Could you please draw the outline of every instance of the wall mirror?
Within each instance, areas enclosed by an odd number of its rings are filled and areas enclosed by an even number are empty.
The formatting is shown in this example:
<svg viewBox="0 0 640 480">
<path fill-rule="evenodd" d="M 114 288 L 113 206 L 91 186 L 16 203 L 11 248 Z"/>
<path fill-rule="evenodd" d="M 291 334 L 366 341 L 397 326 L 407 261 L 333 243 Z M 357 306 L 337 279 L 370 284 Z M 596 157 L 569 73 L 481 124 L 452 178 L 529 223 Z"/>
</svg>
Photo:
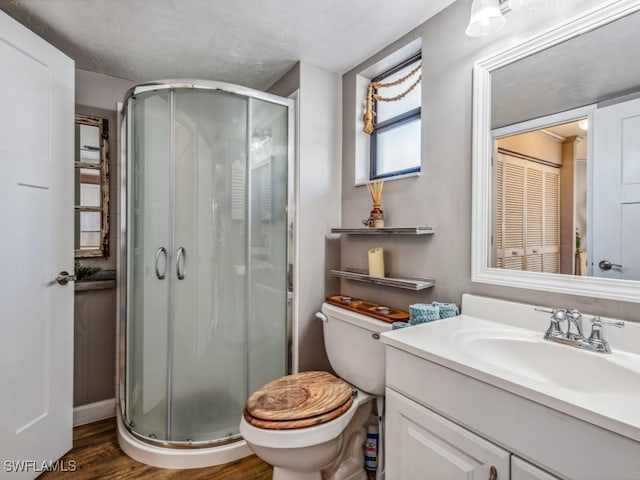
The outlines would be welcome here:
<svg viewBox="0 0 640 480">
<path fill-rule="evenodd" d="M 571 20 L 532 38 L 515 47 L 476 63 L 474 68 L 473 213 L 472 281 L 571 294 L 640 302 L 640 51 L 640 1 L 620 0 Z"/>
<path fill-rule="evenodd" d="M 75 179 L 74 183 L 75 191 L 75 258 L 92 257 L 107 257 L 109 253 L 109 201 L 108 124 L 107 119 L 79 114 L 75 114 Z"/>
</svg>

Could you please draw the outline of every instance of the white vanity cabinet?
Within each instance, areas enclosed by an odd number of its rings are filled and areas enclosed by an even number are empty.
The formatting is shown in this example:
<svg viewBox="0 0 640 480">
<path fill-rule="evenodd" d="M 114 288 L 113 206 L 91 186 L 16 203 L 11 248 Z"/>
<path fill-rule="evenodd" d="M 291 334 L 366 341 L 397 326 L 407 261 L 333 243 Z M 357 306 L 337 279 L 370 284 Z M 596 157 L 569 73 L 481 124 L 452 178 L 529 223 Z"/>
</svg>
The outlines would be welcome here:
<svg viewBox="0 0 640 480">
<path fill-rule="evenodd" d="M 558 478 L 544 471 L 537 467 L 514 455 L 511 458 L 511 480 L 558 480 Z"/>
<path fill-rule="evenodd" d="M 640 443 L 529 400 L 418 356 L 387 345 L 386 350 L 386 480 L 458 480 L 640 480 Z M 491 477 L 490 466 L 496 467 L 497 477 Z"/>
<path fill-rule="evenodd" d="M 387 479 L 464 480 L 558 480 L 558 478 L 448 420 L 391 389 L 386 389 L 387 411 Z"/>
<path fill-rule="evenodd" d="M 510 468 L 510 453 L 502 449 L 435 413 L 388 388 L 386 392 L 387 432 L 386 442 L 387 448 L 387 479 L 466 480 L 508 479 Z"/>
</svg>

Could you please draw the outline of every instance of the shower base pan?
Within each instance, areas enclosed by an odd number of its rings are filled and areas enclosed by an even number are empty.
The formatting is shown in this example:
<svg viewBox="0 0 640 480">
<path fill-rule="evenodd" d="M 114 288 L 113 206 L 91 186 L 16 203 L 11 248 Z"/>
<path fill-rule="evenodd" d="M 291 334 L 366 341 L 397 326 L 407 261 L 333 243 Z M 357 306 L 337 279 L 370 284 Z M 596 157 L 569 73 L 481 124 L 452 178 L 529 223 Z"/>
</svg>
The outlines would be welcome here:
<svg viewBox="0 0 640 480">
<path fill-rule="evenodd" d="M 121 413 L 117 411 L 117 424 L 118 442 L 123 451 L 130 457 L 139 462 L 156 467 L 178 469 L 201 468 L 229 463 L 251 455 L 252 452 L 244 440 L 216 447 L 187 449 L 181 448 L 165 448 L 151 445 L 138 440 L 129 433 L 122 421 Z"/>
</svg>

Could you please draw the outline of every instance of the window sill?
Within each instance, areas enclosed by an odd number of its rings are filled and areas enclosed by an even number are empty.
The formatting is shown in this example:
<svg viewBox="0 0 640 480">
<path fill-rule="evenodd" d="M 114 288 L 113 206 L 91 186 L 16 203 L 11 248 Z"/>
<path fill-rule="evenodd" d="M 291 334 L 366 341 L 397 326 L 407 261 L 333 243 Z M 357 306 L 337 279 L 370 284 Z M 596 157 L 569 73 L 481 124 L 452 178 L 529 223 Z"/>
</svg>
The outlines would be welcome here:
<svg viewBox="0 0 640 480">
<path fill-rule="evenodd" d="M 410 173 L 379 179 L 384 181 L 385 182 L 402 179 L 414 177 L 419 177 L 421 174 L 421 172 L 412 172 Z M 354 183 L 354 187 L 363 186 L 371 182 L 373 180 L 359 180 Z"/>
</svg>

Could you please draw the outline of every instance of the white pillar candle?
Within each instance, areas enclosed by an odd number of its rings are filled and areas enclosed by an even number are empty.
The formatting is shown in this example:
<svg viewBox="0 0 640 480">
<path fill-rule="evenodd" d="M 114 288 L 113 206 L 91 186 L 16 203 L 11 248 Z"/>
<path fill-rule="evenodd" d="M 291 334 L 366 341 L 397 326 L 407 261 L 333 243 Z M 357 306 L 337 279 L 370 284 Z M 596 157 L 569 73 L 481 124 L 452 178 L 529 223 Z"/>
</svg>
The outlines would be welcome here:
<svg viewBox="0 0 640 480">
<path fill-rule="evenodd" d="M 379 247 L 375 247 L 368 250 L 369 270 L 369 276 L 376 277 L 385 277 L 384 264 L 384 257 L 383 248 Z"/>
</svg>

